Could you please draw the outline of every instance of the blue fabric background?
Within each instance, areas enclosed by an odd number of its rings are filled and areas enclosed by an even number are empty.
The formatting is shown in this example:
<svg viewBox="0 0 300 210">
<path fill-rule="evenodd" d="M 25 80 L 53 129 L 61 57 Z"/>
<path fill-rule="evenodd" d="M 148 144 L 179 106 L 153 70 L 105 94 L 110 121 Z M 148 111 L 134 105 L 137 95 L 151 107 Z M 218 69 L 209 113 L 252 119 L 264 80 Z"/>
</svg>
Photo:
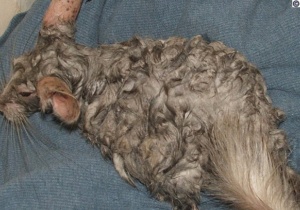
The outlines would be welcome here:
<svg viewBox="0 0 300 210">
<path fill-rule="evenodd" d="M 166 38 L 170 36 L 179 36 L 190 37 L 194 35 L 201 34 L 210 41 L 219 40 L 243 53 L 253 63 L 261 70 L 267 82 L 269 93 L 275 105 L 286 111 L 287 120 L 280 126 L 286 131 L 288 138 L 292 145 L 291 164 L 300 171 L 300 44 L 300 9 L 292 8 L 291 1 L 271 0 L 220 1 L 216 0 L 138 0 L 92 0 L 83 4 L 77 23 L 77 29 L 76 38 L 77 42 L 90 46 L 96 46 L 102 43 L 111 43 L 125 40 L 135 35 L 154 38 Z M 28 138 L 23 132 L 22 139 L 28 160 L 24 161 L 22 154 L 18 147 L 19 142 L 7 128 L 7 123 L 0 124 L 0 209 L 98 209 L 103 210 L 170 209 L 170 205 L 153 200 L 142 185 L 133 188 L 124 182 L 115 171 L 111 163 L 103 159 L 97 149 L 88 144 L 78 131 L 67 131 L 49 116 L 42 116 L 38 113 L 29 118 L 36 133 L 34 138 Z M 13 58 L 33 48 L 39 31 L 43 15 L 50 1 L 46 0 L 37 0 L 29 11 L 14 18 L 5 34 L 0 38 L 0 75 L 3 81 L 9 74 Z M 202 200 L 201 209 L 221 209 L 226 208 L 217 202 L 204 195 Z M 54 143 L 57 147 L 46 148 L 40 143 L 42 139 Z M 0 123 L 4 120 L 1 115 Z"/>
</svg>

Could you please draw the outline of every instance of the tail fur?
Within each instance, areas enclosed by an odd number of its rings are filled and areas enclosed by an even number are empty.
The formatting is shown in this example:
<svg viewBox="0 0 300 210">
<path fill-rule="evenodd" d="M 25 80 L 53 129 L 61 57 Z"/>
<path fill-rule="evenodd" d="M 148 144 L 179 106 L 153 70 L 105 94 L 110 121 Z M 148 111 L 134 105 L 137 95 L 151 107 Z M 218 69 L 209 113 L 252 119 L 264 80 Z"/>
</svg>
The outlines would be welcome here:
<svg viewBox="0 0 300 210">
<path fill-rule="evenodd" d="M 298 185 L 292 185 L 289 179 L 289 173 L 286 164 L 286 158 L 282 159 L 282 154 L 286 157 L 286 152 L 284 146 L 277 150 L 274 146 L 275 140 L 282 137 L 285 143 L 285 137 L 281 130 L 272 130 L 259 114 L 252 116 L 250 120 L 241 119 L 238 115 L 234 116 L 229 114 L 220 116 L 212 128 L 212 139 L 210 147 L 215 148 L 210 150 L 212 174 L 214 178 L 209 181 L 208 189 L 220 198 L 234 205 L 237 209 L 252 210 L 293 210 L 300 209 L 299 204 L 296 198 L 296 191 L 295 187 L 299 187 L 299 180 L 297 180 Z M 283 154 L 281 150 L 284 150 Z"/>
</svg>

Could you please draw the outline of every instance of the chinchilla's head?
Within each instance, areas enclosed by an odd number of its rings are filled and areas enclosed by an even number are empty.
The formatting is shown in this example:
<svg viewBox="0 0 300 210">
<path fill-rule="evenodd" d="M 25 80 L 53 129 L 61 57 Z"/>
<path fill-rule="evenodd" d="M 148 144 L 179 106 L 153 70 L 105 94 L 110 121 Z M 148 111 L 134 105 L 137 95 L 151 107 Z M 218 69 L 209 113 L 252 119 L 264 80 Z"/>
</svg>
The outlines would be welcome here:
<svg viewBox="0 0 300 210">
<path fill-rule="evenodd" d="M 35 55 L 31 54 L 25 54 L 14 61 L 12 77 L 8 80 L 0 92 L 0 111 L 8 121 L 16 123 L 22 121 L 30 114 L 39 110 L 39 100 L 36 89 L 38 76 L 41 76 L 38 71 L 42 69 L 38 63 L 42 56 L 42 52 Z M 41 28 L 40 35 L 35 52 L 40 46 L 40 50 L 44 46 L 50 46 L 58 39 L 65 39 L 72 42 L 74 35 L 74 24 L 78 13 L 81 7 L 82 0 L 75 0 L 73 1 L 51 1 L 50 5 L 45 13 L 43 20 L 43 27 Z M 56 52 L 54 48 L 58 45 L 53 45 L 52 50 L 46 57 Z M 43 67 L 47 67 L 47 63 Z"/>
<path fill-rule="evenodd" d="M 8 81 L 4 85 L 0 93 L 0 111 L 8 121 L 18 124 L 25 120 L 28 115 L 39 110 L 39 100 L 36 93 L 36 76 L 35 71 L 36 69 L 34 61 L 31 54 L 25 54 L 14 60 L 12 74 Z"/>
<path fill-rule="evenodd" d="M 82 76 L 83 69 L 87 66 L 84 56 L 78 56 L 77 48 L 73 38 L 74 29 L 73 24 L 63 24 L 41 29 L 37 42 L 32 51 L 22 55 L 14 60 L 12 70 L 11 76 L 0 91 L 0 111 L 8 121 L 16 123 L 23 121 L 29 114 L 36 112 L 45 107 L 40 108 L 40 96 L 37 90 L 39 80 L 47 76 L 54 76 L 59 77 L 76 84 L 83 79 Z M 48 83 L 43 85 L 42 89 L 47 88 Z M 80 68 L 74 68 L 77 64 Z M 52 99 L 53 94 L 48 96 Z M 42 111 L 46 111 L 44 108 Z M 56 89 L 52 87 L 53 90 Z"/>
</svg>

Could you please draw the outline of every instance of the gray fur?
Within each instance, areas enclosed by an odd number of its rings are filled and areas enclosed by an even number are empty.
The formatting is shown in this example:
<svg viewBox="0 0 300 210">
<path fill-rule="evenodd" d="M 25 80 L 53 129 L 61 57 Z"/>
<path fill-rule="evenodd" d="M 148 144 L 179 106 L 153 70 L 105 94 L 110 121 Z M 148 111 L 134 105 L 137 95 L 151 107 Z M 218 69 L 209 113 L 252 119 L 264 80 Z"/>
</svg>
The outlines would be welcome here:
<svg viewBox="0 0 300 210">
<path fill-rule="evenodd" d="M 134 180 L 138 180 L 147 186 L 152 195 L 159 199 L 170 202 L 175 209 L 196 209 L 201 189 L 207 190 L 225 201 L 241 209 L 299 209 L 299 176 L 287 164 L 288 147 L 284 132 L 278 128 L 278 124 L 283 118 L 283 112 L 272 106 L 270 98 L 267 96 L 265 83 L 259 71 L 238 52 L 219 42 L 208 43 L 199 36 L 188 39 L 175 37 L 164 40 L 158 40 L 135 38 L 126 42 L 103 46 L 93 49 L 76 44 L 73 39 L 74 29 L 71 23 L 42 29 L 35 49 L 15 61 L 13 78 L 4 89 L 0 97 L 0 109 L 8 120 L 14 121 L 40 109 L 35 89 L 38 81 L 45 76 L 56 76 L 67 84 L 80 105 L 81 115 L 77 123 L 90 142 L 98 147 L 104 156 L 112 160 L 116 169 L 125 180 L 134 186 Z M 16 116 L 7 111 L 12 103 L 19 108 Z M 23 97 L 25 88 L 30 93 Z"/>
</svg>

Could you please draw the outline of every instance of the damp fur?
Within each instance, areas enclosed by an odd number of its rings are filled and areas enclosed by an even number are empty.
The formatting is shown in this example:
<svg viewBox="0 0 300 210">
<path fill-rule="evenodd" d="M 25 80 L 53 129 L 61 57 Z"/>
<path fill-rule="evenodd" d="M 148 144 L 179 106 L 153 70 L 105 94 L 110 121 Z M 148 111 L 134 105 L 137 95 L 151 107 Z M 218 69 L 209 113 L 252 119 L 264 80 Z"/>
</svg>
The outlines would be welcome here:
<svg viewBox="0 0 300 210">
<path fill-rule="evenodd" d="M 112 160 L 117 171 L 124 180 L 133 186 L 136 180 L 144 184 L 155 198 L 168 202 L 176 209 L 196 209 L 200 199 L 200 191 L 204 190 L 228 204 L 238 209 L 272 209 L 276 210 L 299 209 L 300 195 L 300 177 L 288 164 L 289 149 L 284 131 L 277 127 L 285 115 L 282 111 L 274 107 L 266 91 L 266 85 L 260 72 L 237 51 L 219 42 L 207 43 L 200 35 L 189 39 L 174 37 L 164 40 L 145 39 L 137 37 L 125 42 L 91 48 L 76 44 L 74 38 L 74 23 L 61 22 L 41 29 L 37 44 L 33 50 L 21 56 L 14 61 L 13 75 L 0 95 L 0 110 L 9 122 L 20 124 L 31 114 L 38 111 L 51 112 L 67 126 L 78 127 L 91 143 L 99 148 L 104 157 Z M 12 109 L 18 112 L 12 114 Z"/>
</svg>

